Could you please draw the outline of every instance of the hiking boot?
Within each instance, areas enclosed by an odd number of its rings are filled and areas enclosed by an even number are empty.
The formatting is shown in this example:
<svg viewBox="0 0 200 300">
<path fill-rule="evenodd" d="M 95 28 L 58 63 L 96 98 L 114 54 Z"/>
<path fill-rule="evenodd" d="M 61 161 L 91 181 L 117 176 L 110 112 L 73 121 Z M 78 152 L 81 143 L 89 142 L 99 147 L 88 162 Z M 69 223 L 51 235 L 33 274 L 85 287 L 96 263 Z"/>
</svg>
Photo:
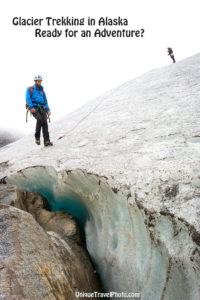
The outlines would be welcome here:
<svg viewBox="0 0 200 300">
<path fill-rule="evenodd" d="M 45 141 L 44 144 L 44 146 L 53 146 L 53 143 L 50 141 Z"/>
<path fill-rule="evenodd" d="M 35 142 L 37 145 L 40 145 L 40 139 L 37 139 L 36 137 Z"/>
</svg>

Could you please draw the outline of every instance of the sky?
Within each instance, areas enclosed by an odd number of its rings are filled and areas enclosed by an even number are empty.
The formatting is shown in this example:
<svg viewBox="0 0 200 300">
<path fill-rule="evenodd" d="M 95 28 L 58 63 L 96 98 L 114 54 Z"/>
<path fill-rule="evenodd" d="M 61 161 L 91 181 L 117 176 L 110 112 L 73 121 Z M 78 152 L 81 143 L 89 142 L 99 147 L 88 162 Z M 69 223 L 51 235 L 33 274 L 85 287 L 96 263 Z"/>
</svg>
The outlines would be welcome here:
<svg viewBox="0 0 200 300">
<path fill-rule="evenodd" d="M 1 3 L 0 17 L 1 51 L 0 59 L 1 63 L 1 92 L 0 127 L 25 133 L 33 133 L 36 121 L 32 116 L 26 124 L 25 95 L 26 89 L 34 84 L 34 76 L 40 74 L 43 78 L 43 84 L 51 111 L 51 122 L 54 122 L 107 91 L 150 70 L 168 65 L 173 63 L 167 53 L 167 47 L 172 47 L 177 61 L 199 53 L 199 35 L 200 21 L 199 14 L 200 2 L 195 0 L 161 0 L 42 0 L 8 0 Z M 74 37 L 68 38 L 62 36 L 58 38 L 48 37 L 38 38 L 34 36 L 36 27 L 43 30 L 52 30 L 56 28 L 64 31 L 67 27 L 53 26 L 35 26 L 14 26 L 12 22 L 14 17 L 31 18 L 35 19 L 48 17 L 57 18 L 65 17 L 76 18 L 85 18 L 85 24 L 88 17 L 96 19 L 96 25 L 92 27 L 71 26 L 68 30 L 76 30 L 89 29 L 93 32 L 98 28 L 112 30 L 126 29 L 135 30 L 144 30 L 143 37 L 125 38 L 88 38 Z M 128 26 L 98 26 L 97 22 L 101 17 L 116 18 L 128 19 Z"/>
</svg>

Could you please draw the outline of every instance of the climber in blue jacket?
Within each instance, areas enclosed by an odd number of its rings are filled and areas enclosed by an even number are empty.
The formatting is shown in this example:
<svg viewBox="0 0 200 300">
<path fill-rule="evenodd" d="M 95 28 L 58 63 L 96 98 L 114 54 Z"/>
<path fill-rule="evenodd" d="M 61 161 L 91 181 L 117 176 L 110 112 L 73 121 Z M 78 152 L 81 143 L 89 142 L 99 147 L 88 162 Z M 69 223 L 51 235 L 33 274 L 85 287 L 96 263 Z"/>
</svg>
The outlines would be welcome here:
<svg viewBox="0 0 200 300">
<path fill-rule="evenodd" d="M 37 145 L 40 145 L 40 137 L 41 129 L 42 127 L 44 142 L 44 146 L 49 146 L 53 145 L 49 138 L 49 136 L 47 118 L 51 113 L 47 100 L 46 94 L 45 94 L 43 86 L 41 85 L 42 81 L 42 77 L 40 75 L 36 76 L 35 76 L 34 80 L 35 84 L 27 89 L 26 94 L 26 102 L 30 111 L 37 121 L 36 126 L 35 137 L 35 141 Z"/>
</svg>

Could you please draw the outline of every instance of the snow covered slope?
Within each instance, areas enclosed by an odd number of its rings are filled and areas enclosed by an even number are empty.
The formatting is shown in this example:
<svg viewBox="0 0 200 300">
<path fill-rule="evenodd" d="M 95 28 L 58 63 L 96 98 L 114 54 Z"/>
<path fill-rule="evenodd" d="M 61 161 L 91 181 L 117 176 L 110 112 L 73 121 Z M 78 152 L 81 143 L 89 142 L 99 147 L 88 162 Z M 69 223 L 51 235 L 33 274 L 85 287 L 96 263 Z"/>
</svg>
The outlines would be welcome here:
<svg viewBox="0 0 200 300">
<path fill-rule="evenodd" d="M 5 180 L 30 190 L 39 192 L 48 197 L 54 207 L 56 202 L 63 202 L 65 197 L 85 206 L 89 216 L 85 226 L 87 247 L 97 266 L 106 290 L 141 292 L 142 299 L 197 299 L 200 295 L 200 221 L 200 97 L 200 54 L 174 64 L 149 72 L 116 88 L 85 105 L 75 112 L 56 122 L 50 124 L 50 135 L 55 147 L 47 148 L 35 145 L 33 135 L 27 136 L 16 142 L 0 149 L 0 178 L 7 176 Z"/>
</svg>

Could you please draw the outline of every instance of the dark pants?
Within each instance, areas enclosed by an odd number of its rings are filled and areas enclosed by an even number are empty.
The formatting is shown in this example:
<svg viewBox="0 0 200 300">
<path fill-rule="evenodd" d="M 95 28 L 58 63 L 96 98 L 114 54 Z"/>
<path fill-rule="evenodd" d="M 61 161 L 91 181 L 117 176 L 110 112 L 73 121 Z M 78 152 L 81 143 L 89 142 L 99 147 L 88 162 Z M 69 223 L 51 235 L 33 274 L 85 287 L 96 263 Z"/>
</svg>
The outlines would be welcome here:
<svg viewBox="0 0 200 300">
<path fill-rule="evenodd" d="M 170 54 L 170 56 L 172 59 L 175 64 L 175 59 L 173 54 Z"/>
<path fill-rule="evenodd" d="M 44 142 L 49 141 L 49 135 L 48 128 L 47 117 L 46 112 L 36 111 L 36 113 L 33 113 L 33 115 L 37 121 L 36 126 L 35 138 L 38 139 L 40 139 L 40 135 L 41 129 L 42 128 L 44 140 Z"/>
</svg>

